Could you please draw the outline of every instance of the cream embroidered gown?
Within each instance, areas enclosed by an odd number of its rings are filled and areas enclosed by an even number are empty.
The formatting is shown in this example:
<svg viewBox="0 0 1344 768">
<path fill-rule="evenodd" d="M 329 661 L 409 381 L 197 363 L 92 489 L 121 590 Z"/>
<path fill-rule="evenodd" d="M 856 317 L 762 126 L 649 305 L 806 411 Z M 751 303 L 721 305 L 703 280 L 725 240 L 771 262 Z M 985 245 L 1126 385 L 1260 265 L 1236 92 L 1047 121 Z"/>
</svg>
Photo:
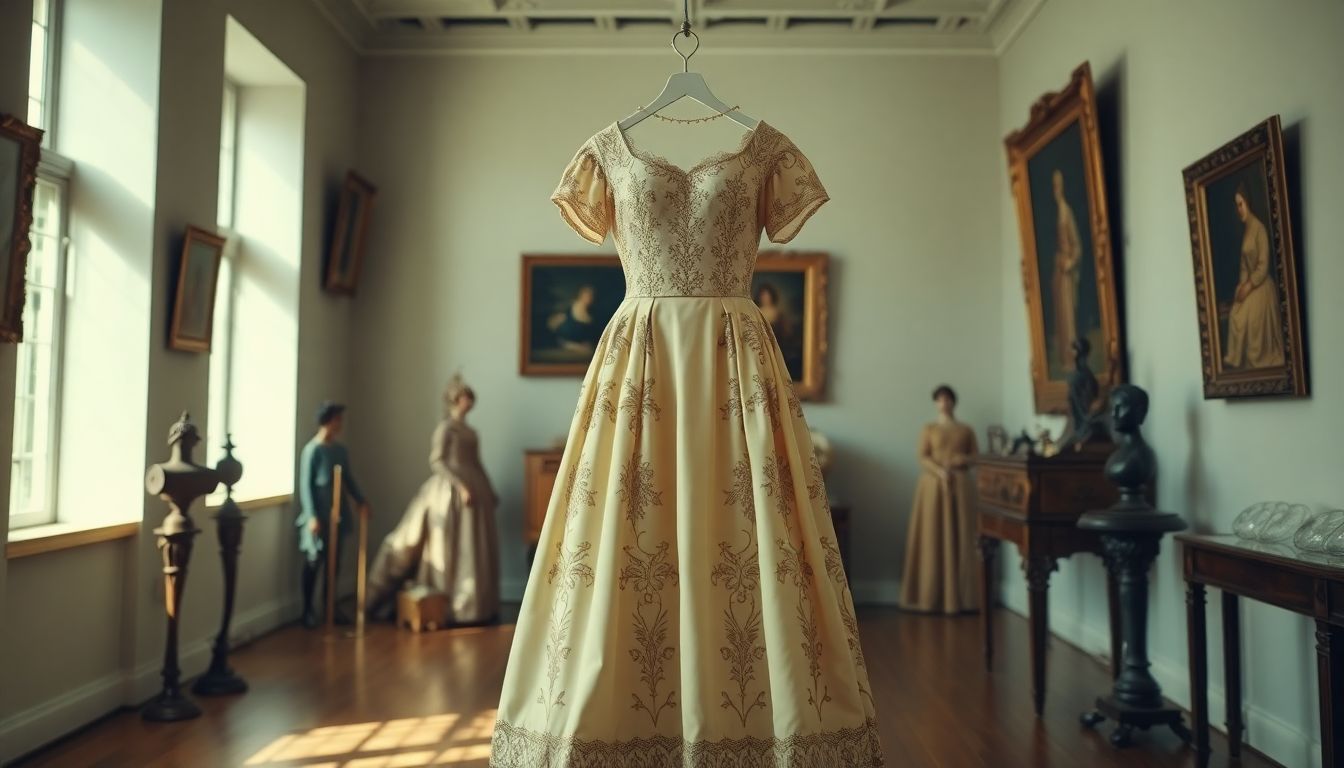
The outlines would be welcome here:
<svg viewBox="0 0 1344 768">
<path fill-rule="evenodd" d="M 829 197 L 807 160 L 788 137 L 761 121 L 735 151 L 718 153 L 686 170 L 634 147 L 614 123 L 586 141 L 565 170 L 553 198 L 571 227 L 594 244 L 613 234 L 626 277 L 627 295 L 602 335 L 584 381 L 516 627 L 493 737 L 490 765 L 505 768 L 865 768 L 884 765 L 855 614 L 809 433 L 773 333 L 748 295 L 762 227 L 775 243 L 786 243 Z"/>
</svg>

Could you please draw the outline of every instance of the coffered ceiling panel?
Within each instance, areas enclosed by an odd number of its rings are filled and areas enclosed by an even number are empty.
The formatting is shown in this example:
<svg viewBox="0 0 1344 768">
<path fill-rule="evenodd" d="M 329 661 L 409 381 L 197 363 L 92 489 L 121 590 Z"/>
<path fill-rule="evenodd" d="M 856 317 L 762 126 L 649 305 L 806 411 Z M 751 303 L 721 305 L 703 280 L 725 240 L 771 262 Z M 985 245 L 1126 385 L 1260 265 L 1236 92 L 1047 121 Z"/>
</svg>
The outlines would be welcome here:
<svg viewBox="0 0 1344 768">
<path fill-rule="evenodd" d="M 372 54 L 404 54 L 469 51 L 638 49 L 665 44 L 681 25 L 685 0 L 313 0 L 359 51 Z M 992 54 L 1001 49 L 1027 21 L 1043 0 L 688 0 L 693 29 L 717 50 L 771 49 Z"/>
</svg>

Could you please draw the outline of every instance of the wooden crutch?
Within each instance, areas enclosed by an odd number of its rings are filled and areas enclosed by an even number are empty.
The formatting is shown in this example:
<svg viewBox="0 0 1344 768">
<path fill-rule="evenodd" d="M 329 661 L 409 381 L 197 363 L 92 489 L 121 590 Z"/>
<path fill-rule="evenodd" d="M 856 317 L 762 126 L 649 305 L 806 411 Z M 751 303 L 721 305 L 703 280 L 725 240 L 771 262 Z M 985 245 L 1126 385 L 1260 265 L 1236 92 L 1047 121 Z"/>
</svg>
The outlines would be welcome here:
<svg viewBox="0 0 1344 768">
<path fill-rule="evenodd" d="M 334 467 L 332 484 L 333 501 L 327 533 L 328 561 L 328 570 L 325 589 L 326 612 L 325 623 L 325 631 L 330 632 L 334 631 L 336 579 L 338 559 L 339 526 L 341 518 L 342 496 L 342 469 L 339 464 Z"/>
<path fill-rule="evenodd" d="M 364 633 L 366 605 L 367 581 L 367 558 L 368 524 L 367 515 L 360 513 L 359 519 L 358 557 L 357 566 L 357 608 L 356 623 L 354 633 L 354 637 L 362 637 Z"/>
</svg>

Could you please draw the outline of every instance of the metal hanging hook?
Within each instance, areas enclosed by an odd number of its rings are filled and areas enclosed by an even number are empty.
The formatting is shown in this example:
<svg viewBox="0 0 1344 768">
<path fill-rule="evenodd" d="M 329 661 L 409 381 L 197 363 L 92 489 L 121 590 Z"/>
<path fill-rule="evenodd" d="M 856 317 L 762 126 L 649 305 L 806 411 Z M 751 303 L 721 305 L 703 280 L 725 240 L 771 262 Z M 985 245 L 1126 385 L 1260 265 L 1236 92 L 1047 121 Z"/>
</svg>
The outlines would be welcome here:
<svg viewBox="0 0 1344 768">
<path fill-rule="evenodd" d="M 692 30 L 689 15 L 689 0 L 683 0 L 683 22 L 679 31 L 674 34 L 671 39 L 671 47 L 683 60 L 683 72 L 689 72 L 689 60 L 696 52 L 700 46 L 700 40 L 697 34 Z M 690 52 L 684 54 L 677 46 L 677 35 L 694 38 L 695 45 Z"/>
</svg>

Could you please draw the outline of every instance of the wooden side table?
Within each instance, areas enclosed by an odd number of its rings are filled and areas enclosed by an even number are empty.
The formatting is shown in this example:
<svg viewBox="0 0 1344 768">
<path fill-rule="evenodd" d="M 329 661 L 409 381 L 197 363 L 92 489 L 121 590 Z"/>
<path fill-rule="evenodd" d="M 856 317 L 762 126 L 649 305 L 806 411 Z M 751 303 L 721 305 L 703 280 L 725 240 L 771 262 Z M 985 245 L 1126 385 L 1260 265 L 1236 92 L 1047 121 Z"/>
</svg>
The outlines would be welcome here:
<svg viewBox="0 0 1344 768">
<path fill-rule="evenodd" d="M 552 492 L 556 482 L 564 448 L 525 450 L 524 457 L 525 483 L 523 525 L 523 536 L 529 570 L 533 561 Z"/>
<path fill-rule="evenodd" d="M 1083 511 L 1110 506 L 1117 494 L 1102 473 L 1106 453 L 1085 452 L 1046 457 L 1033 455 L 981 456 L 975 462 L 982 586 L 982 615 L 985 669 L 991 669 L 993 652 L 993 608 L 989 599 L 992 590 L 991 569 L 1001 541 L 1013 542 L 1018 548 L 1027 580 L 1033 704 L 1037 716 L 1043 712 L 1046 687 L 1046 645 L 1049 634 L 1048 591 L 1050 574 L 1058 568 L 1058 560 L 1079 552 L 1101 553 L 1099 536 L 1076 526 Z M 1116 579 L 1108 574 L 1108 593 L 1112 674 L 1119 670 L 1120 644 Z"/>
<path fill-rule="evenodd" d="M 1228 742 L 1230 758 L 1240 759 L 1243 732 L 1241 687 L 1239 597 L 1250 598 L 1315 619 L 1323 767 L 1344 768 L 1344 568 L 1329 557 L 1298 552 L 1290 547 L 1249 542 L 1230 535 L 1179 534 L 1174 538 L 1182 544 L 1184 575 L 1187 585 L 1187 611 L 1191 704 L 1194 738 L 1199 766 L 1207 765 L 1210 758 L 1205 594 L 1207 585 L 1221 589 Z"/>
</svg>

